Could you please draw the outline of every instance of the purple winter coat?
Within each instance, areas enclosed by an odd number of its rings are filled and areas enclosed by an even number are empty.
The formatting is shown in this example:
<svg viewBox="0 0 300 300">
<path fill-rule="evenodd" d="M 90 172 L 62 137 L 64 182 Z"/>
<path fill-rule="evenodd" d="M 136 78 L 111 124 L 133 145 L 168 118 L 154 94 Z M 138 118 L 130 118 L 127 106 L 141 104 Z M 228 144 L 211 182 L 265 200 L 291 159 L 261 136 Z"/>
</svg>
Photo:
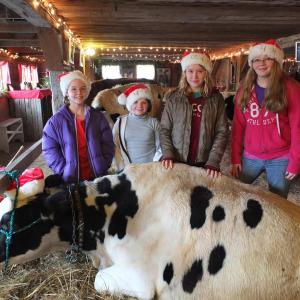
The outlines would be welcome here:
<svg viewBox="0 0 300 300">
<path fill-rule="evenodd" d="M 75 183 L 79 181 L 79 159 L 77 151 L 77 144 L 76 123 L 75 116 L 64 106 L 48 120 L 43 130 L 42 147 L 45 160 L 54 173 L 62 175 L 64 181 L 68 183 Z M 102 112 L 91 107 L 87 107 L 87 111 L 85 117 L 85 129 L 89 162 L 95 178 L 106 174 L 111 164 L 114 154 L 114 144 L 111 130 L 105 117 Z"/>
</svg>

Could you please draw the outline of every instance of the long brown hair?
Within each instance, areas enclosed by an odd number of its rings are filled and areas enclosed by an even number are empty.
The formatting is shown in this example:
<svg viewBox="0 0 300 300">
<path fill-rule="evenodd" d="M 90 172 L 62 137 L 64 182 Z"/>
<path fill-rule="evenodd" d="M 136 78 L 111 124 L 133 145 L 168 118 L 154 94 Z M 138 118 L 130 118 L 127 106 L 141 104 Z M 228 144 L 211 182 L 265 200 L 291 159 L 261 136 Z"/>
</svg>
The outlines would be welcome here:
<svg viewBox="0 0 300 300">
<path fill-rule="evenodd" d="M 277 113 L 285 110 L 287 106 L 287 102 L 286 97 L 284 86 L 284 74 L 278 62 L 275 60 L 271 69 L 271 72 L 269 82 L 265 92 L 265 98 L 263 104 L 267 110 L 272 112 Z M 256 81 L 257 76 L 253 68 L 250 68 L 247 73 L 246 77 L 243 83 L 241 84 L 243 91 L 242 95 L 238 103 L 239 107 L 243 110 L 245 109 L 249 101 L 252 88 Z"/>
<path fill-rule="evenodd" d="M 211 77 L 208 71 L 204 68 L 203 68 L 205 71 L 205 75 L 204 79 L 203 84 L 200 88 L 201 93 L 203 96 L 207 96 L 211 95 L 213 87 L 213 82 Z M 183 71 L 181 75 L 180 81 L 178 87 L 179 85 L 179 88 L 184 94 L 189 95 L 193 92 L 192 91 L 187 81 L 185 71 Z"/>
</svg>

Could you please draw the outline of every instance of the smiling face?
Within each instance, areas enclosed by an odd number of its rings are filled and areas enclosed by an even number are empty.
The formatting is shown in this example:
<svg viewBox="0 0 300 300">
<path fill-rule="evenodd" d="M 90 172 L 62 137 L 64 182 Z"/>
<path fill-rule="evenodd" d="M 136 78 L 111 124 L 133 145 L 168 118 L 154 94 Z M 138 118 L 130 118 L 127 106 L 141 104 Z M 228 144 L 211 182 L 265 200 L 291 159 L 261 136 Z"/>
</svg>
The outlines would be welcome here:
<svg viewBox="0 0 300 300">
<path fill-rule="evenodd" d="M 198 64 L 193 64 L 189 66 L 188 66 L 185 72 L 186 76 L 186 79 L 193 92 L 199 91 L 204 81 L 205 76 L 207 71 L 206 72 L 205 68 Z"/>
<path fill-rule="evenodd" d="M 266 56 L 256 56 L 252 61 L 252 66 L 259 79 L 261 78 L 262 79 L 267 78 L 270 76 L 272 68 L 274 63 L 274 59 L 270 58 Z"/>
<path fill-rule="evenodd" d="M 134 115 L 138 116 L 142 116 L 146 114 L 148 111 L 149 106 L 148 104 L 148 100 L 144 98 L 141 98 L 133 103 L 131 107 L 131 111 Z"/>
<path fill-rule="evenodd" d="M 73 80 L 72 80 L 69 86 L 67 91 L 67 95 L 69 99 L 70 103 L 70 105 L 84 105 L 84 103 L 88 95 L 88 92 L 86 84 L 81 80 L 79 79 L 75 79 Z"/>
</svg>

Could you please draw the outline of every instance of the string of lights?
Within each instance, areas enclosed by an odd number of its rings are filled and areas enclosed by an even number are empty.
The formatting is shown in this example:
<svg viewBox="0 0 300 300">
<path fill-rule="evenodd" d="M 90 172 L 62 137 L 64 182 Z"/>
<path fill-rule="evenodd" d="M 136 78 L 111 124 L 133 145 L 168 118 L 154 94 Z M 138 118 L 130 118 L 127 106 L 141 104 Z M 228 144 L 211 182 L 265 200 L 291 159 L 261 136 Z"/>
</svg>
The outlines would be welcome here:
<svg viewBox="0 0 300 300">
<path fill-rule="evenodd" d="M 81 42 L 78 36 L 75 35 L 69 27 L 62 16 L 58 15 L 56 7 L 49 1 L 47 0 L 33 0 L 32 3 L 33 8 L 38 11 L 39 9 L 40 8 L 44 10 L 52 21 L 53 24 L 56 28 L 64 31 L 66 36 L 68 37 L 71 42 L 79 47 Z"/>
<path fill-rule="evenodd" d="M 44 59 L 35 57 L 28 55 L 20 55 L 17 53 L 13 53 L 11 52 L 6 49 L 0 48 L 0 54 L 4 54 L 5 55 L 9 58 L 13 60 L 18 60 L 16 59 L 23 60 L 21 59 L 27 60 L 31 62 L 43 62 L 46 60 Z"/>
</svg>

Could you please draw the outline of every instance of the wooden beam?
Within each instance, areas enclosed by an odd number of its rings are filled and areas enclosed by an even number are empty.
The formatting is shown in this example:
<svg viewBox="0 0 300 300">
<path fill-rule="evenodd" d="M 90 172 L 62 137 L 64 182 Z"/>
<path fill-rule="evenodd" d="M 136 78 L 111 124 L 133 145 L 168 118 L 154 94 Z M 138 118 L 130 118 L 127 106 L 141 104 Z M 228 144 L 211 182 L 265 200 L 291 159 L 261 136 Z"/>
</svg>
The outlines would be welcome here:
<svg viewBox="0 0 300 300">
<path fill-rule="evenodd" d="M 7 40 L 3 39 L 5 40 L 0 40 L 0 47 L 6 47 L 4 48 L 15 47 L 40 47 L 40 43 L 39 40 L 10 40 L 12 39 Z"/>
<path fill-rule="evenodd" d="M 30 24 L 27 23 L 29 22 L 17 22 L 19 23 L 7 24 L 1 24 L 0 29 L 0 33 L 36 33 L 38 32 L 38 28 Z"/>
<path fill-rule="evenodd" d="M 33 25 L 39 27 L 51 27 L 50 23 L 40 16 L 32 7 L 26 0 L 0 0 L 2 1 L 0 2 L 13 11 Z"/>
<path fill-rule="evenodd" d="M 21 173 L 41 154 L 42 150 L 42 141 L 41 139 L 35 143 L 16 159 L 7 169 L 7 171 L 11 171 L 16 170 L 20 172 Z M 8 177 L 5 175 L 1 174 L 0 177 L 0 193 L 3 193 L 10 182 Z"/>
<path fill-rule="evenodd" d="M 285 37 L 283 37 L 276 40 L 283 49 L 293 47 L 295 46 L 295 42 L 298 41 L 299 43 L 300 39 L 300 33 L 292 35 Z"/>
<path fill-rule="evenodd" d="M 138 6 L 136 1 L 132 1 L 124 3 L 123 1 L 96 1 L 97 4 L 89 0 L 89 9 L 83 10 L 82 5 L 77 5 L 72 1 L 61 1 L 61 3 L 55 6 L 62 11 L 65 18 L 72 21 L 73 25 L 87 22 L 92 25 L 101 22 L 110 22 L 114 20 L 121 23 L 132 23 L 134 19 L 135 24 L 143 22 L 156 23 L 165 22 L 175 24 L 193 23 L 194 24 L 225 24 L 229 23 L 242 24 L 283 24 L 299 24 L 299 4 L 293 9 L 289 6 L 281 5 L 280 7 L 263 5 L 257 6 L 256 4 L 248 5 L 241 5 L 237 3 L 234 5 L 220 5 L 212 6 L 207 0 L 207 3 L 199 3 L 187 4 L 181 1 L 175 5 L 166 1 L 158 4 L 152 3 L 142 3 Z M 268 13 L 266 18 L 266 9 Z"/>
</svg>

